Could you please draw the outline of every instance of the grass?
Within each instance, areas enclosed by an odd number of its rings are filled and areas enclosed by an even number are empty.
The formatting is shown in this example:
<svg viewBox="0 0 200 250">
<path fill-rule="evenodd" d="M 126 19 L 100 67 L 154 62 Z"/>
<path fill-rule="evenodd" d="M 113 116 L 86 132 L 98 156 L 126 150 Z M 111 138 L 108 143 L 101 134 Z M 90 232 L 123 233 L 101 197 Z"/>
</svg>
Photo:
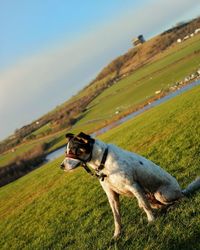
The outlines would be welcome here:
<svg viewBox="0 0 200 250">
<path fill-rule="evenodd" d="M 186 76 L 197 70 L 200 66 L 199 52 L 195 53 L 200 50 L 200 42 L 199 44 L 200 35 L 192 39 L 187 41 L 184 43 L 175 45 L 175 46 L 165 51 L 157 60 L 146 65 L 132 73 L 131 75 L 123 79 L 116 84 L 106 90 L 102 93 L 89 105 L 88 110 L 83 118 L 74 127 L 79 128 L 83 126 L 89 129 L 93 128 L 99 124 L 105 122 L 105 120 L 111 119 L 114 117 L 117 110 L 122 112 L 132 107 L 137 107 L 142 102 L 148 99 L 156 93 L 154 92 L 161 89 L 163 90 L 168 88 L 176 82 L 182 80 Z"/>
<path fill-rule="evenodd" d="M 122 236 L 116 243 L 110 243 L 113 231 L 113 223 L 112 214 L 105 194 L 95 178 L 91 177 L 81 168 L 69 173 L 61 172 L 59 167 L 62 157 L 53 162 L 49 163 L 18 180 L 0 189 L 0 249 L 96 249 L 144 249 L 148 250 L 175 249 L 200 249 L 199 237 L 200 229 L 199 205 L 200 193 L 188 199 L 183 200 L 166 214 L 160 215 L 155 223 L 148 225 L 145 214 L 139 209 L 135 199 L 121 197 L 121 205 L 122 217 L 124 226 Z M 200 120 L 199 116 L 200 110 L 200 86 L 195 88 L 153 109 L 148 111 L 101 136 L 102 139 L 143 155 L 154 161 L 166 169 L 177 178 L 183 188 L 200 173 L 199 167 L 200 163 Z"/>
<path fill-rule="evenodd" d="M 44 137 L 41 138 L 36 140 L 32 140 L 27 142 L 25 142 L 16 147 L 15 148 L 14 152 L 10 151 L 3 153 L 0 157 L 0 167 L 3 167 L 13 161 L 16 157 L 20 156 L 29 151 L 33 149 L 43 143 L 47 143 L 50 144 L 49 149 L 48 147 L 47 153 L 56 149 L 62 146 L 65 142 L 66 141 L 65 138 L 66 131 L 64 130 L 65 131 L 61 131 L 58 133 Z"/>
<path fill-rule="evenodd" d="M 154 95 L 156 90 L 166 89 L 175 82 L 183 79 L 187 75 L 193 72 L 200 67 L 200 58 L 199 53 L 194 52 L 200 50 L 200 35 L 197 35 L 183 43 L 173 46 L 157 56 L 156 60 L 140 68 L 127 77 L 121 80 L 116 84 L 106 90 L 91 102 L 86 112 L 84 113 L 83 118 L 78 121 L 72 129 L 73 132 L 77 132 L 81 130 L 88 132 L 92 132 L 112 121 L 116 116 L 115 112 L 119 110 L 120 114 L 130 109 L 136 108 L 138 105 L 147 100 Z M 63 145 L 65 142 L 64 133 L 67 131 L 61 132 L 39 140 L 34 140 L 24 143 L 16 148 L 15 153 L 9 152 L 0 156 L 0 167 L 5 165 L 12 161 L 17 156 L 27 151 L 42 141 L 43 142 L 51 142 L 51 148 L 48 150 L 51 151 Z M 51 129 L 51 125 L 47 124 L 33 133 L 34 135 L 38 136 L 46 132 Z M 80 92 L 80 94 L 72 99 L 80 97 L 89 91 L 88 89 L 97 87 L 96 85 L 102 84 L 104 80 L 101 81 Z M 70 100 L 62 105 L 62 106 L 69 104 Z M 56 112 L 56 109 L 51 112 Z"/>
<path fill-rule="evenodd" d="M 38 136 L 38 135 L 47 133 L 47 132 L 51 131 L 51 125 L 52 124 L 48 123 L 46 124 L 32 133 L 32 135 Z"/>
<path fill-rule="evenodd" d="M 12 162 L 17 156 L 21 155 L 30 150 L 34 148 L 38 143 L 39 142 L 34 141 L 33 142 L 24 144 L 22 144 L 18 147 L 16 147 L 14 152 L 10 151 L 5 153 L 1 155 L 0 160 L 0 167 L 2 167 L 9 163 L 10 162 Z"/>
</svg>

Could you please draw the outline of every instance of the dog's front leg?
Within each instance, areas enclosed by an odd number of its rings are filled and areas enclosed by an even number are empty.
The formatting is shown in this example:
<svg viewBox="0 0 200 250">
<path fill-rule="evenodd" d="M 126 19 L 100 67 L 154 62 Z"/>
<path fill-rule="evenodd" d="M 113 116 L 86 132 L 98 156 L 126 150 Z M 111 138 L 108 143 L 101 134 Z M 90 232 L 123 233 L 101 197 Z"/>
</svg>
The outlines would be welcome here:
<svg viewBox="0 0 200 250">
<path fill-rule="evenodd" d="M 128 186 L 129 191 L 133 193 L 133 195 L 137 198 L 139 206 L 139 207 L 144 208 L 142 209 L 146 212 L 149 223 L 150 222 L 155 220 L 155 218 L 152 211 L 151 207 L 147 199 L 146 198 L 145 194 L 143 190 L 139 184 L 138 183 L 134 183 L 132 186 Z"/>
<path fill-rule="evenodd" d="M 119 194 L 118 194 L 112 190 L 107 193 L 108 200 L 112 210 L 114 218 L 115 231 L 114 232 L 113 238 L 116 239 L 118 238 L 121 232 L 121 218 L 120 213 L 119 198 Z"/>
<path fill-rule="evenodd" d="M 119 194 L 118 194 L 111 189 L 110 188 L 109 186 L 104 183 L 101 182 L 101 184 L 103 188 L 107 195 L 109 203 L 111 207 L 113 213 L 114 219 L 115 230 L 114 233 L 113 238 L 116 239 L 118 238 L 121 232 L 121 222 L 120 209 L 119 198 Z"/>
</svg>

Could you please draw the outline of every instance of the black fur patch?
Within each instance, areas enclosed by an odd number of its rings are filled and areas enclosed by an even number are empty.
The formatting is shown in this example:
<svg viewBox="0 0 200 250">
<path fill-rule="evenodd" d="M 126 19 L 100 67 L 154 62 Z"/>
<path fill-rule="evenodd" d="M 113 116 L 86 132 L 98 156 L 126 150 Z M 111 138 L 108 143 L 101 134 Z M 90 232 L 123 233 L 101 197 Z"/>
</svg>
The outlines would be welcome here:
<svg viewBox="0 0 200 250">
<path fill-rule="evenodd" d="M 68 133 L 64 136 L 69 140 L 71 140 L 74 136 L 74 134 L 70 133 Z"/>
</svg>

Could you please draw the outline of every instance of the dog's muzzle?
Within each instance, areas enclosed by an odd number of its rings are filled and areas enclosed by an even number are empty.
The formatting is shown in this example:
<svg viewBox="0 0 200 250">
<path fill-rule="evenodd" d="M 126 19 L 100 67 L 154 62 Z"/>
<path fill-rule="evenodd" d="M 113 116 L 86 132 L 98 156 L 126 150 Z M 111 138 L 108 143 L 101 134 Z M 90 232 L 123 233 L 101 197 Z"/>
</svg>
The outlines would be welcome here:
<svg viewBox="0 0 200 250">
<path fill-rule="evenodd" d="M 60 168 L 65 171 L 69 171 L 78 167 L 81 163 L 81 161 L 77 159 L 67 158 L 65 159 L 63 159 L 65 160 L 61 163 Z"/>
</svg>

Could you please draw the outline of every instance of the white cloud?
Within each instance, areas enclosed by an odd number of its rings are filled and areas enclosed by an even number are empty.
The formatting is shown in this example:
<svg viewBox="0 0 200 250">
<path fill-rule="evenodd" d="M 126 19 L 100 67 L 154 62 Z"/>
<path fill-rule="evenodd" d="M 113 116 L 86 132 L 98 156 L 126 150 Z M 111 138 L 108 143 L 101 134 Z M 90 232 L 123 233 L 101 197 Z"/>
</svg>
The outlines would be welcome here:
<svg viewBox="0 0 200 250">
<path fill-rule="evenodd" d="M 131 46 L 131 39 L 135 36 L 141 33 L 148 36 L 164 27 L 167 28 L 166 23 L 171 24 L 184 16 L 187 12 L 191 11 L 200 6 L 199 1 L 195 0 L 163 0 L 159 1 L 153 0 L 143 8 L 130 10 L 116 17 L 116 19 L 111 21 L 106 21 L 94 30 L 82 35 L 74 41 L 61 43 L 53 48 L 49 48 L 44 52 L 25 58 L 6 70 L 0 73 L 0 119 L 2 123 L 1 127 L 0 136 L 1 137 L 18 127 L 37 118 L 38 116 L 52 108 L 57 104 L 67 99 L 79 89 L 83 87 L 110 59 L 121 53 Z"/>
</svg>

